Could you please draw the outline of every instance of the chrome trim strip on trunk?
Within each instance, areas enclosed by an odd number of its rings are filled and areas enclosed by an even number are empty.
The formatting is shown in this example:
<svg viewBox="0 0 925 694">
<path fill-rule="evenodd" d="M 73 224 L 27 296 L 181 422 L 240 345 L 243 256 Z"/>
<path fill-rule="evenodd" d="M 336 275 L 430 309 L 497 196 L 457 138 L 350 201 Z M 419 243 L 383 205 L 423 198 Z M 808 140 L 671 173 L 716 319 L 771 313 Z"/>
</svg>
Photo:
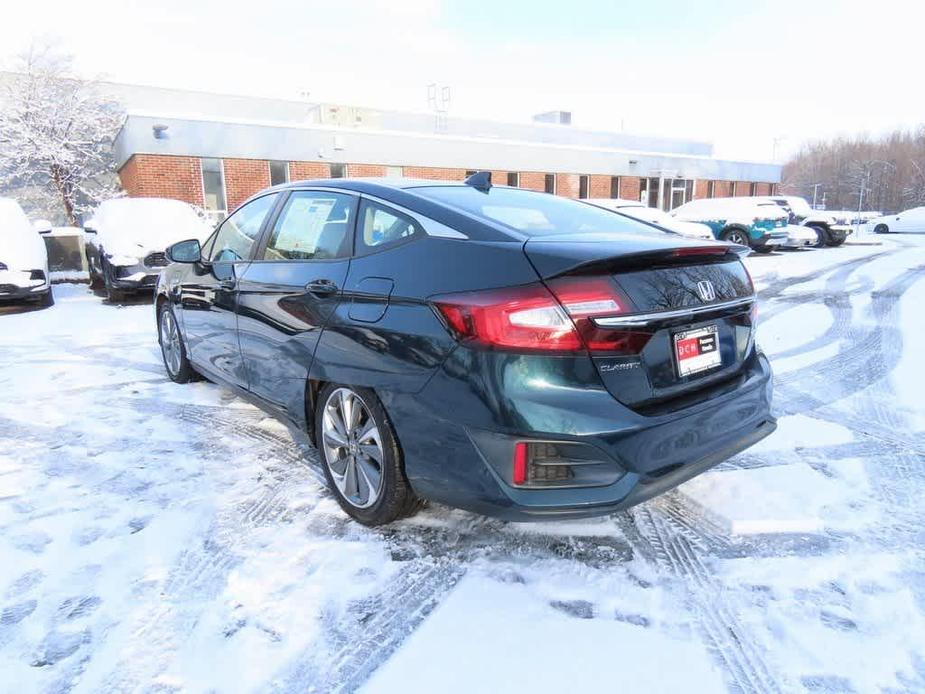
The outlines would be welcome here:
<svg viewBox="0 0 925 694">
<path fill-rule="evenodd" d="M 594 324 L 601 327 L 618 327 L 644 325 L 650 322 L 675 318 L 691 316 L 749 305 L 755 302 L 755 297 L 751 296 L 719 303 L 689 308 L 621 316 L 603 317 L 598 318 L 592 317 Z"/>
</svg>

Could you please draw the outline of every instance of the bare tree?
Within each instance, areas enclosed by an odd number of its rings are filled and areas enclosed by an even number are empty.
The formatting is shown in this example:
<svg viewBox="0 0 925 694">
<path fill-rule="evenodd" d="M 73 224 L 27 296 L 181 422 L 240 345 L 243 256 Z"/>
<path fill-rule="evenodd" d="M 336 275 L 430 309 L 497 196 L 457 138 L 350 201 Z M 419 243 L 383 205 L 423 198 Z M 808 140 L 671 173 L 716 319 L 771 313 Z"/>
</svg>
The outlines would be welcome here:
<svg viewBox="0 0 925 694">
<path fill-rule="evenodd" d="M 53 47 L 34 47 L 20 58 L 14 72 L 0 90 L 0 191 L 17 190 L 46 216 L 63 216 L 69 224 L 75 225 L 79 214 L 94 206 L 101 200 L 118 194 L 119 186 L 114 174 L 112 143 L 123 121 L 123 112 L 116 103 L 101 96 L 95 84 L 73 75 L 71 58 L 55 51 Z M 63 215 L 51 214 L 58 209 Z"/>
<path fill-rule="evenodd" d="M 831 209 L 857 209 L 860 202 L 865 210 L 897 211 L 925 203 L 925 125 L 913 131 L 897 131 L 878 138 L 863 135 L 853 138 L 839 138 L 828 141 L 808 143 L 784 168 L 781 191 L 810 198 L 815 185 L 821 194 L 825 193 L 827 207 Z M 863 200 L 858 200 L 862 186 L 864 190 Z"/>
</svg>

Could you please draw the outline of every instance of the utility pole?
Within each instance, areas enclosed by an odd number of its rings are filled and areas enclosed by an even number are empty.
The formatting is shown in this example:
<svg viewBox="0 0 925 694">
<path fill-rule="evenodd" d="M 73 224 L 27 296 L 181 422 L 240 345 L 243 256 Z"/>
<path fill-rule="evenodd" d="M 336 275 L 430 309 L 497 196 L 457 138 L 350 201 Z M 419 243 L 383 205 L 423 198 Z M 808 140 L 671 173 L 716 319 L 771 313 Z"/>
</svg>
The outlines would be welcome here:
<svg viewBox="0 0 925 694">
<path fill-rule="evenodd" d="M 824 184 L 820 183 L 816 183 L 818 184 L 813 184 L 813 202 L 812 206 L 815 211 L 817 208 L 817 192 L 819 187 Z"/>
</svg>

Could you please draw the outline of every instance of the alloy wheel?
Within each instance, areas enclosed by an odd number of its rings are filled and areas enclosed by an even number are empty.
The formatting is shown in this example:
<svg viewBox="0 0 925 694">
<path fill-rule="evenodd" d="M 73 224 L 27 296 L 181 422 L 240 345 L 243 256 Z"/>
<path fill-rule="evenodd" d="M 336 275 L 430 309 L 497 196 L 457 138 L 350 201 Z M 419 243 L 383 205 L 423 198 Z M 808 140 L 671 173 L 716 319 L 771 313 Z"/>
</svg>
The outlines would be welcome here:
<svg viewBox="0 0 925 694">
<path fill-rule="evenodd" d="M 170 373 L 170 375 L 176 377 L 179 373 L 181 365 L 181 348 L 179 331 L 172 312 L 168 309 L 162 313 L 160 325 L 160 340 L 165 363 Z"/>
<path fill-rule="evenodd" d="M 730 242 L 741 245 L 748 246 L 749 244 L 748 240 L 744 233 L 737 231 L 733 231 L 728 234 L 727 240 Z"/>
<path fill-rule="evenodd" d="M 348 503 L 357 508 L 367 508 L 375 504 L 381 493 L 383 482 L 383 469 L 384 451 L 378 426 L 365 402 L 357 393 L 347 388 L 336 388 L 328 397 L 322 413 L 322 446 L 326 463 L 339 492 Z"/>
</svg>

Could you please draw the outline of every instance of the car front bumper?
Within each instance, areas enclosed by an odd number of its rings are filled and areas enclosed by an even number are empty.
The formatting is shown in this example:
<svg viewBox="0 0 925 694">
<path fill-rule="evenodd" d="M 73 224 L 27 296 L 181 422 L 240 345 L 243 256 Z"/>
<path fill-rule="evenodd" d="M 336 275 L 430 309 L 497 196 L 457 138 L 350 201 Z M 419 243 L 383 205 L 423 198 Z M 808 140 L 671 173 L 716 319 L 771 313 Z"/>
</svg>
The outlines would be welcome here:
<svg viewBox="0 0 925 694">
<path fill-rule="evenodd" d="M 132 266 L 111 266 L 111 275 L 110 280 L 113 287 L 123 291 L 134 291 L 154 289 L 163 268 L 159 267 L 149 267 L 140 263 Z"/>
<path fill-rule="evenodd" d="M 0 275 L 0 301 L 17 301 L 32 298 L 38 298 L 44 295 L 51 288 L 46 274 L 46 279 L 31 279 L 31 272 L 26 272 L 11 270 L 1 270 Z"/>
<path fill-rule="evenodd" d="M 770 413 L 772 389 L 770 364 L 762 354 L 754 353 L 738 376 L 714 389 L 704 400 L 679 410 L 646 416 L 622 405 L 606 391 L 590 387 L 569 392 L 515 373 L 516 367 L 503 376 L 523 379 L 500 399 L 487 394 L 505 382 L 502 377 L 486 391 L 476 374 L 459 371 L 451 358 L 422 391 L 413 396 L 380 394 L 395 426 L 405 455 L 405 471 L 413 488 L 420 496 L 487 515 L 516 521 L 587 517 L 612 513 L 634 505 L 674 487 L 756 443 L 774 431 L 777 422 Z M 584 445 L 597 451 L 613 473 L 612 482 L 595 486 L 519 487 L 511 483 L 513 452 L 518 441 L 539 441 Z"/>
</svg>

